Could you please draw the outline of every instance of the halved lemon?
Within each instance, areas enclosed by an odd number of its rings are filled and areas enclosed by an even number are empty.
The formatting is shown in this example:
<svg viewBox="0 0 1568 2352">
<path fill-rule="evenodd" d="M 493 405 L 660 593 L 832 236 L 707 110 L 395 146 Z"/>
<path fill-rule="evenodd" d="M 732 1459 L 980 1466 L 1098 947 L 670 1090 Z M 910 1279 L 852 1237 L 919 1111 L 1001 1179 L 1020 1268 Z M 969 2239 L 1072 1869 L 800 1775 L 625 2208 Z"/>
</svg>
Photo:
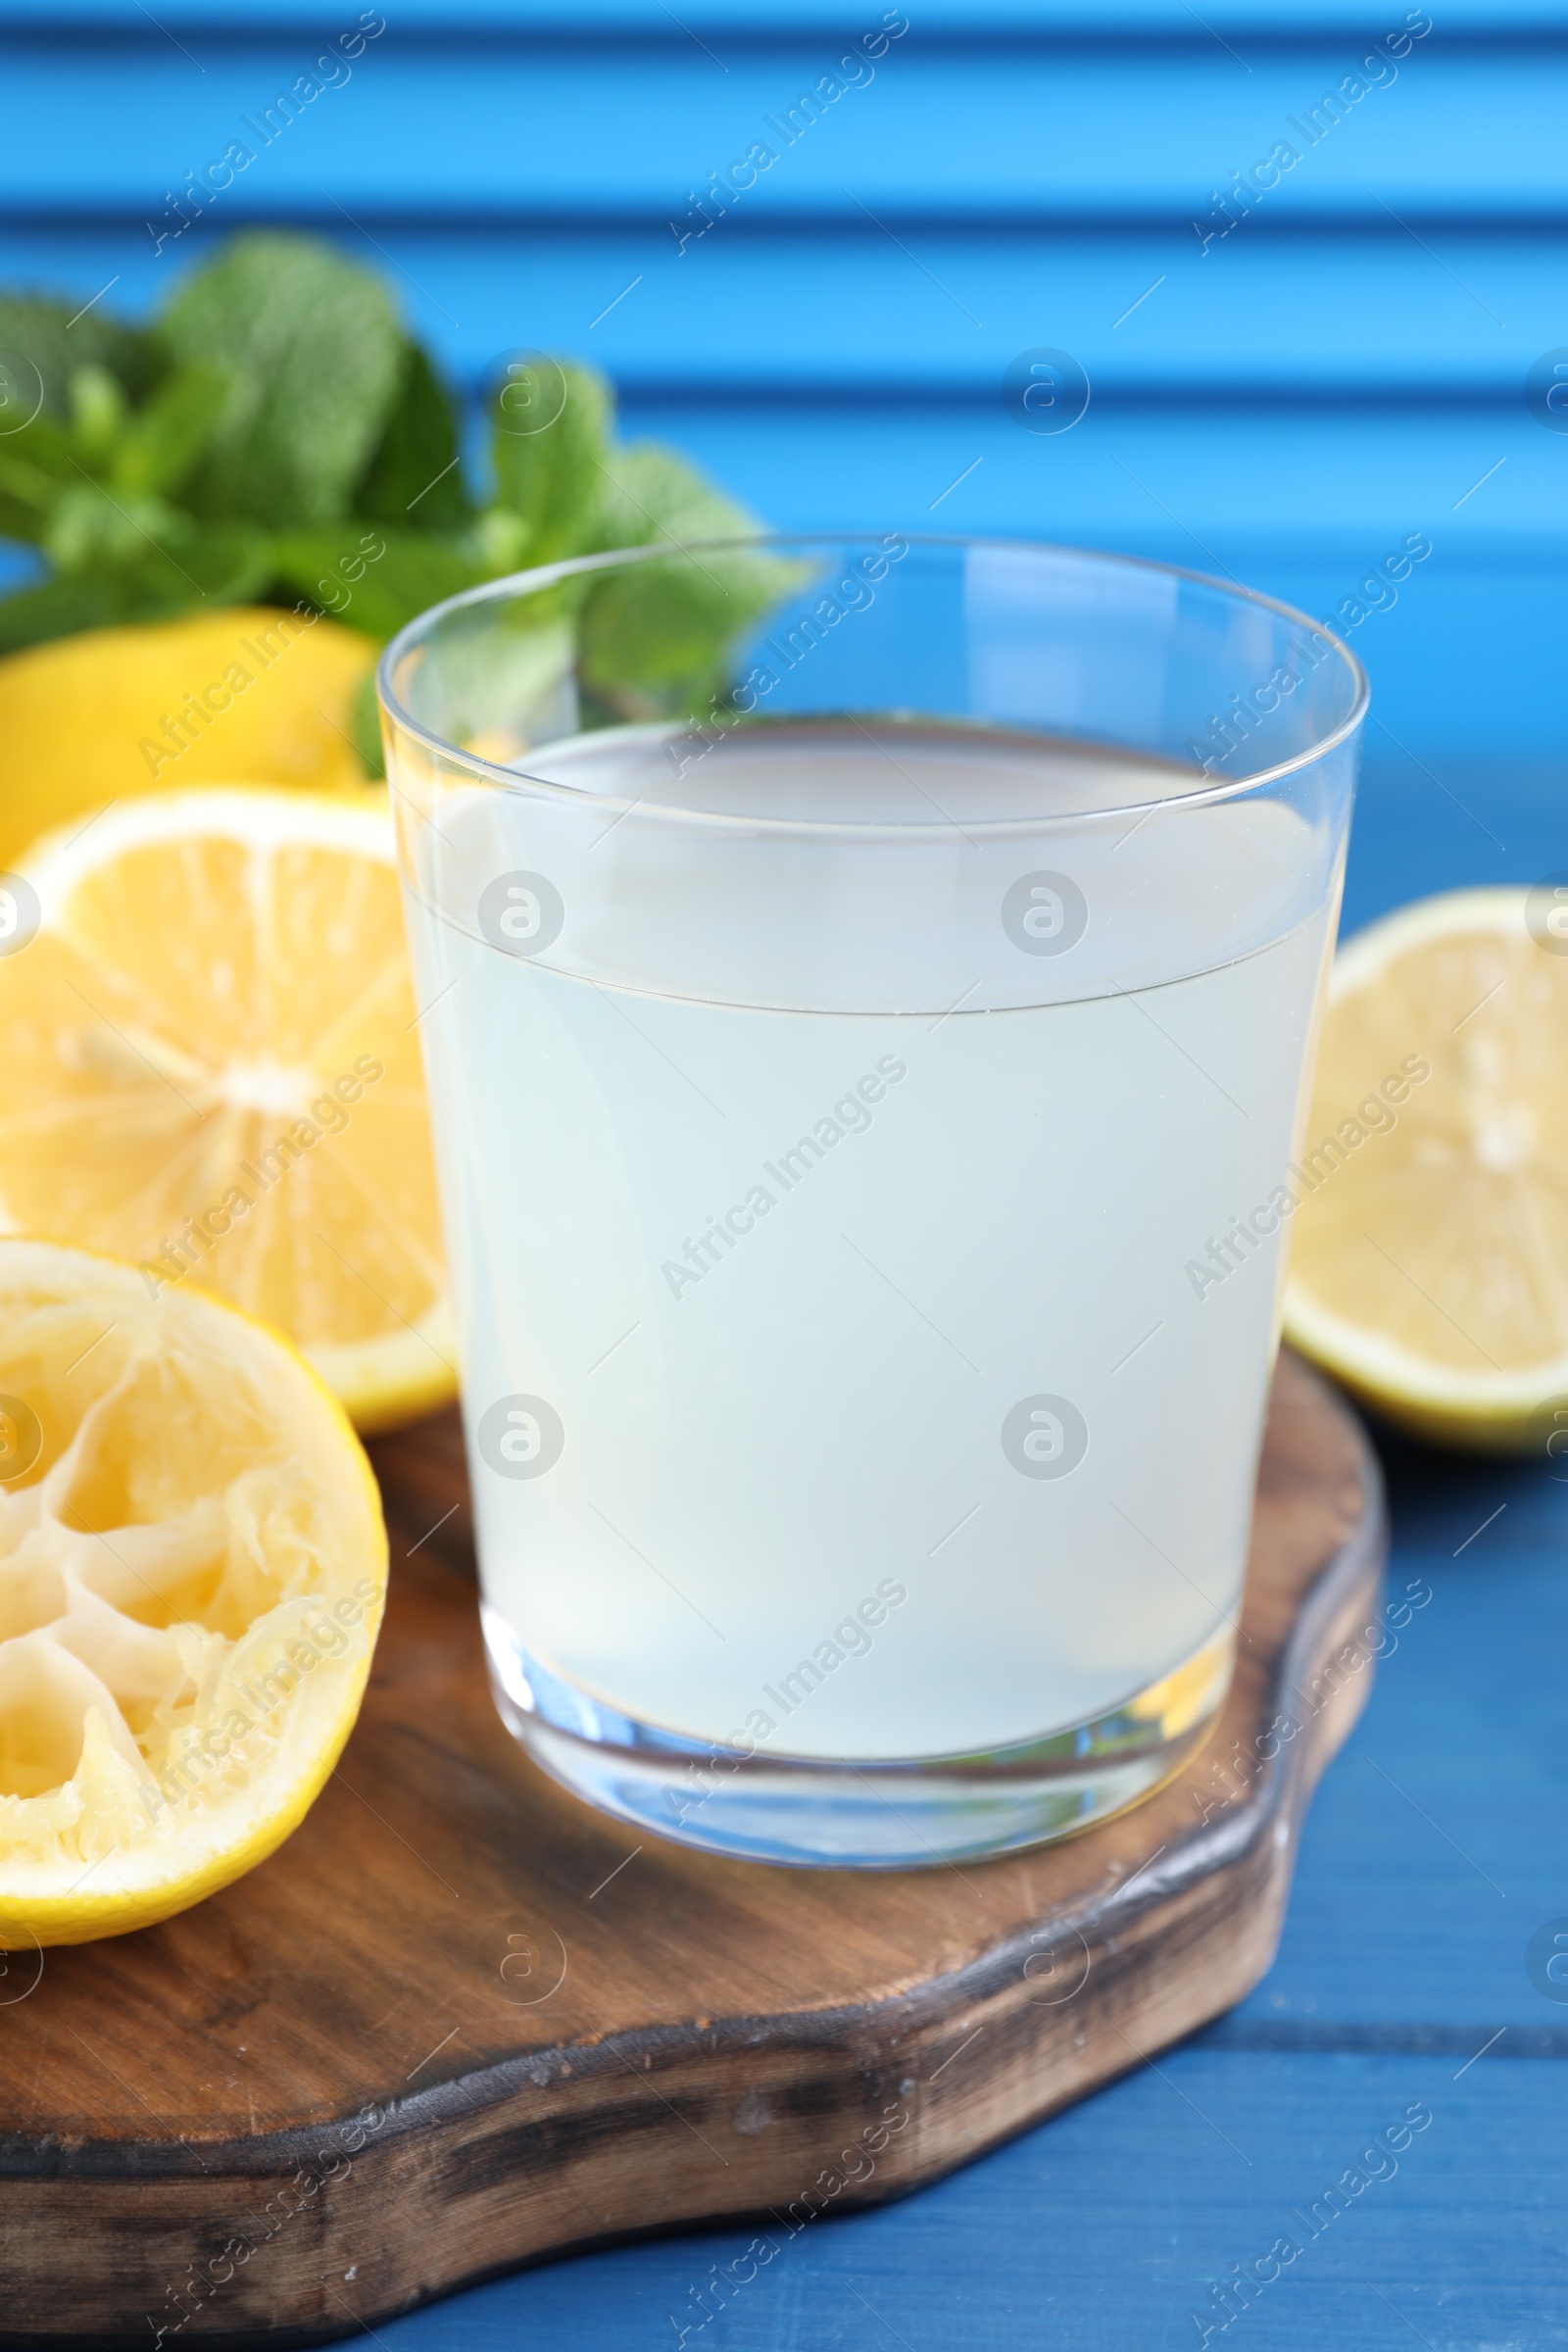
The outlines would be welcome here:
<svg viewBox="0 0 1568 2352">
<path fill-rule="evenodd" d="M 1457 891 L 1399 909 L 1353 938 L 1335 965 L 1305 1142 L 1286 1306 L 1286 1335 L 1367 1401 L 1423 1437 L 1485 1450 L 1568 1454 L 1568 936 L 1556 899 L 1543 887 Z"/>
<path fill-rule="evenodd" d="M 18 1956 L 8 1978 L 22 1984 L 28 1948 L 125 1932 L 172 1915 L 260 1863 L 296 1827 L 332 1769 L 359 1709 L 383 1602 L 388 1551 L 374 1478 L 341 1408 L 292 1348 L 268 1329 L 191 1289 L 151 1298 L 137 1270 L 41 1242 L 0 1239 L 0 1947 Z"/>
<path fill-rule="evenodd" d="M 10 865 L 45 829 L 75 823 L 103 803 L 159 790 L 253 781 L 333 792 L 364 786 L 367 772 L 352 740 L 356 694 L 376 657 L 372 639 L 328 618 L 266 609 L 225 607 L 173 620 L 82 631 L 0 658 L 0 741 L 5 747 L 4 791 L 0 798 L 0 865 Z"/>
<path fill-rule="evenodd" d="M 40 841 L 16 877 L 0 877 L 0 1229 L 40 1235 L 139 1264 L 150 1298 L 191 1288 L 212 1290 L 279 1328 L 300 1348 L 365 1432 L 394 1427 L 447 1400 L 456 1385 L 428 1116 L 387 810 L 293 790 L 216 788 L 120 802 L 77 829 Z"/>
</svg>

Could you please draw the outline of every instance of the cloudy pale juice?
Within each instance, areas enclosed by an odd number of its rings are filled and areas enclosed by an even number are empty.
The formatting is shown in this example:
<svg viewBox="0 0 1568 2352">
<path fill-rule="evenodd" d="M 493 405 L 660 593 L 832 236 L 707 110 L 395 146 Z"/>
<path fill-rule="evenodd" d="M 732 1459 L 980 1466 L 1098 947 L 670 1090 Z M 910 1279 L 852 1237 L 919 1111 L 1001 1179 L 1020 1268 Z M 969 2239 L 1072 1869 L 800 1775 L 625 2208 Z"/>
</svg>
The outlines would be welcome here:
<svg viewBox="0 0 1568 2352">
<path fill-rule="evenodd" d="M 1300 888 L 1302 818 L 1277 804 L 1170 808 L 1196 781 L 1160 761 L 850 721 L 677 747 L 652 729 L 581 737 L 528 767 L 578 790 L 696 808 L 721 850 L 725 824 L 906 825 L 911 874 L 851 911 L 797 837 L 774 905 L 693 893 L 652 956 L 642 946 L 683 886 L 680 858 L 643 870 L 612 834 L 572 865 L 498 793 L 447 808 L 441 885 L 410 883 L 410 917 L 453 1265 L 492 1658 L 524 1695 L 530 1675 L 608 1718 L 793 1757 L 956 1756 L 1036 1739 L 1116 1707 L 1223 1635 L 1237 1612 L 1291 1208 L 1290 1159 L 1336 907 Z M 921 896 L 921 827 L 971 836 L 936 902 Z M 1079 827 L 1054 845 L 1031 826 L 1058 809 Z M 473 891 L 451 884 L 471 849 Z"/>
</svg>

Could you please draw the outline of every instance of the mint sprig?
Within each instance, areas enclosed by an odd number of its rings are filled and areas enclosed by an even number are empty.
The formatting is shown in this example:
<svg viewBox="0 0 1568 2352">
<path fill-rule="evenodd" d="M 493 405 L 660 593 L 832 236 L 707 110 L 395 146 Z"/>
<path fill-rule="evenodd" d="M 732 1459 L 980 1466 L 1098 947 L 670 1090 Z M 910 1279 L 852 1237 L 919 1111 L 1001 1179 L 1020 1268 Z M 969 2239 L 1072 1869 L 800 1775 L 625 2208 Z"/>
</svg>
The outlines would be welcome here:
<svg viewBox="0 0 1568 2352">
<path fill-rule="evenodd" d="M 48 576 L 0 600 L 0 653 L 108 623 L 162 620 L 230 603 L 305 603 L 382 640 L 443 597 L 530 565 L 622 546 L 753 535 L 754 520 L 669 449 L 616 443 L 612 391 L 594 370 L 562 361 L 560 413 L 538 430 L 521 433 L 504 383 L 489 396 L 484 479 L 466 473 L 460 410 L 425 350 L 405 332 L 384 283 L 325 242 L 290 232 L 240 233 L 181 282 L 159 316 L 141 328 L 39 299 L 0 296 L 0 534 L 38 547 Z M 782 567 L 744 554 L 592 581 L 551 608 L 551 626 L 568 612 L 578 629 L 584 679 L 612 715 L 697 710 L 721 682 L 726 649 L 778 594 Z M 385 550 L 346 587 L 341 566 L 369 530 Z M 4 431 L 24 402 L 37 414 Z"/>
</svg>

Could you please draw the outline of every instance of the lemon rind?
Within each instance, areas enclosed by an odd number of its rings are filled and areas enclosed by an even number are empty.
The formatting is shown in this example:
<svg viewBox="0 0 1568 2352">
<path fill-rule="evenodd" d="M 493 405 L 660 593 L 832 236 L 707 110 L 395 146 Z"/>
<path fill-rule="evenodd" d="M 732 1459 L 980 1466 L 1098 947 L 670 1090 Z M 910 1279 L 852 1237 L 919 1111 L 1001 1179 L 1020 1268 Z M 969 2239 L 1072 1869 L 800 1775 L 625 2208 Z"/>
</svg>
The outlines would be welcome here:
<svg viewBox="0 0 1568 2352">
<path fill-rule="evenodd" d="M 16 1286 L 89 1270 L 100 1293 L 139 1305 L 151 1320 L 172 1314 L 195 1329 L 215 1323 L 239 1336 L 236 1353 L 254 1369 L 270 1357 L 279 1381 L 279 1424 L 315 1438 L 309 1452 L 317 1477 L 342 1498 L 342 1525 L 362 1544 L 343 1565 L 370 1575 L 378 1594 L 366 1608 L 364 1647 L 322 1662 L 321 1678 L 306 1688 L 309 1713 L 239 1792 L 220 1808 L 187 1816 L 177 1839 L 140 1844 L 89 1864 L 0 1856 L 0 1948 L 24 1949 L 29 1938 L 43 1948 L 127 1933 L 173 1916 L 237 1879 L 277 1850 L 303 1820 L 336 1764 L 362 1705 L 385 1603 L 389 1547 L 378 1484 L 343 1403 L 299 1349 L 272 1326 L 210 1293 L 191 1292 L 149 1306 L 137 1270 L 110 1257 L 39 1237 L 6 1237 L 0 1259 Z M 60 1887 L 58 1878 L 74 1868 L 75 1883 Z"/>
<path fill-rule="evenodd" d="M 1322 1304 L 1293 1271 L 1284 1298 L 1284 1334 L 1290 1344 L 1331 1372 L 1366 1403 L 1417 1434 L 1485 1451 L 1513 1452 L 1524 1448 L 1532 1417 L 1544 1401 L 1568 1392 L 1568 1353 L 1504 1370 L 1472 1371 L 1439 1363 Z M 1392 910 L 1357 933 L 1338 951 L 1327 997 L 1332 1007 L 1374 989 L 1391 965 L 1422 948 L 1456 939 L 1517 936 L 1524 931 L 1529 889 L 1516 885 L 1486 885 L 1454 890 Z"/>
<path fill-rule="evenodd" d="M 110 805 L 96 815 L 35 838 L 19 869 L 38 894 L 42 928 L 59 934 L 70 929 L 60 918 L 77 885 L 120 851 L 186 839 L 193 832 L 262 851 L 302 844 L 365 857 L 395 870 L 398 854 L 388 793 L 372 787 L 362 797 L 239 781 L 193 787 Z M 314 1347 L 301 1352 L 345 1405 L 354 1427 L 364 1435 L 387 1434 L 448 1406 L 458 1395 L 455 1325 L 449 1290 L 443 1292 L 411 1329 L 371 1341 Z M 25 1230 L 10 1224 L 0 1201 L 0 1232 Z"/>
</svg>

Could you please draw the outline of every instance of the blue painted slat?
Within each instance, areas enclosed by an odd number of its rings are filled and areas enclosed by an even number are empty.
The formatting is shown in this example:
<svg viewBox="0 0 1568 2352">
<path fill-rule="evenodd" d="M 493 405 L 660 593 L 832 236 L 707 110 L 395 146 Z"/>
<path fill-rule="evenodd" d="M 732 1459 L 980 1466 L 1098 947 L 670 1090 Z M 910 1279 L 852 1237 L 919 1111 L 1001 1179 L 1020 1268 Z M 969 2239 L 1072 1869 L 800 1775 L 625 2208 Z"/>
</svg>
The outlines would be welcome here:
<svg viewBox="0 0 1568 2352">
<path fill-rule="evenodd" d="M 938 416 L 882 409 L 708 411 L 639 403 L 627 409 L 625 425 L 673 439 L 781 527 L 882 525 L 1014 534 L 1110 546 L 1238 577 L 1327 617 L 1405 532 L 1425 531 L 1435 552 L 1411 576 L 1393 611 L 1373 612 L 1351 638 L 1372 672 L 1379 719 L 1427 762 L 1561 759 L 1561 660 L 1568 607 L 1559 555 L 1568 484 L 1568 438 L 1544 432 L 1523 413 L 1444 417 L 1391 412 L 1250 414 L 1093 409 L 1075 431 L 1055 439 L 1027 435 L 997 409 L 956 408 Z M 1470 828 L 1479 860 L 1494 857 L 1486 833 Z M 1524 868 L 1528 880 L 1562 859 Z"/>
<path fill-rule="evenodd" d="M 1482 553 L 1497 534 L 1522 554 L 1544 518 L 1560 531 L 1568 486 L 1568 437 L 1544 432 L 1520 408 L 1433 415 L 1388 410 L 1092 408 L 1074 431 L 1055 437 L 1027 434 L 994 400 L 924 409 L 754 402 L 743 407 L 642 401 L 625 404 L 624 426 L 676 439 L 784 525 L 821 524 L 840 514 L 857 527 L 883 515 L 935 530 L 1014 528 L 1027 535 L 1168 544 L 1175 560 L 1211 569 L 1238 568 L 1232 550 L 1280 555 L 1319 544 L 1327 555 L 1345 549 L 1355 574 L 1382 555 L 1387 536 L 1423 528 L 1434 540 L 1434 557 L 1406 593 L 1411 609 L 1442 571 L 1441 556 L 1462 548 Z M 980 466 L 954 489 L 955 478 L 977 459 Z"/>
<path fill-rule="evenodd" d="M 781 229 L 766 234 L 727 221 L 682 251 L 662 226 L 618 231 L 508 230 L 373 224 L 375 243 L 334 215 L 333 242 L 388 277 L 411 320 L 458 379 L 473 380 L 501 344 L 517 341 L 589 355 L 625 388 L 743 401 L 758 389 L 995 396 L 1003 369 L 1017 351 L 1040 344 L 1066 347 L 1088 371 L 1097 396 L 1344 392 L 1428 403 L 1482 398 L 1520 404 L 1527 368 L 1567 332 L 1559 291 L 1568 270 L 1568 236 L 1427 231 L 1423 244 L 1393 223 L 1358 235 L 1244 233 L 1203 255 L 1186 230 L 1056 234 L 923 228 Z M 220 206 L 159 252 L 139 222 L 113 232 L 24 228 L 7 237 L 7 275 L 88 299 L 113 278 L 106 307 L 143 316 L 222 236 Z"/>
<path fill-rule="evenodd" d="M 565 2352 L 634 2346 L 688 2352 L 948 2352 L 955 2341 L 987 2346 L 1064 2345 L 1076 2352 L 1197 2351 L 1192 2312 L 1214 2313 L 1213 2286 L 1289 2235 L 1300 2249 L 1210 2352 L 1241 2343 L 1264 2352 L 1380 2352 L 1413 2342 L 1525 2352 L 1559 2344 L 1564 2069 L 1487 2056 L 1455 2082 L 1456 2058 L 1230 2056 L 1191 2049 L 1176 2053 L 912 2200 L 847 2221 L 810 2224 L 792 2244 L 771 2222 L 600 2254 L 495 2283 L 414 2318 L 376 2324 L 389 2352 L 500 2352 L 526 2341 Z M 1380 2172 L 1339 2211 L 1322 2193 L 1412 2107 L 1433 2117 L 1405 2150 L 1359 2173 Z M 734 2264 L 760 2236 L 780 2249 L 732 2298 L 712 2288 L 712 2266 Z M 364 2275 L 344 2294 L 373 2295 Z"/>
<path fill-rule="evenodd" d="M 1568 843 L 1564 819 L 1560 735 L 1546 757 L 1530 759 L 1500 747 L 1484 756 L 1458 758 L 1446 743 L 1417 740 L 1417 726 L 1399 726 L 1396 744 L 1374 716 L 1351 847 L 1344 908 L 1346 935 L 1393 907 L 1439 891 L 1476 886 L 1528 883 L 1561 869 Z M 1473 631 L 1467 639 L 1462 623 L 1432 647 L 1432 660 L 1462 665 L 1477 656 Z M 1394 710 L 1390 678 L 1379 663 L 1372 664 L 1375 707 Z M 1503 653 L 1503 627 L 1486 651 Z M 1528 609 L 1518 599 L 1509 608 L 1523 619 Z M 1558 612 L 1556 629 L 1568 626 L 1568 612 Z M 1503 669 L 1505 684 L 1519 683 Z"/>
<path fill-rule="evenodd" d="M 1261 44 L 1336 35 L 1354 39 L 1396 26 L 1405 13 L 1401 6 L 1371 7 L 1368 0 L 1211 0 L 1200 19 L 1179 0 L 924 0 L 917 13 L 920 30 L 958 36 L 968 45 L 995 40 L 1068 41 L 1090 37 L 1103 44 L 1136 32 L 1200 48 L 1215 44 L 1215 27 Z M 755 7 L 738 7 L 735 0 L 689 0 L 677 20 L 657 0 L 399 0 L 398 26 L 437 31 L 455 40 L 475 32 L 589 38 L 623 29 L 674 44 L 691 39 L 692 26 L 738 43 L 784 35 L 841 36 L 879 20 L 882 0 L 863 8 L 841 0 L 759 0 Z M 155 20 L 130 0 L 0 0 L 0 27 L 123 29 L 153 41 L 169 26 L 214 32 L 299 29 L 315 34 L 354 23 L 357 6 L 325 11 L 320 0 L 285 0 L 221 8 L 213 0 L 168 0 Z M 1564 0 L 1445 0 L 1440 19 L 1445 36 L 1481 37 L 1494 47 L 1568 30 Z"/>
<path fill-rule="evenodd" d="M 1135 42 L 1107 55 L 946 50 L 908 35 L 791 145 L 765 127 L 830 66 L 832 45 L 799 40 L 740 55 L 723 71 L 695 48 L 617 57 L 612 42 L 494 49 L 479 72 L 466 45 L 399 41 L 395 24 L 268 146 L 241 127 L 310 65 L 310 43 L 272 38 L 214 48 L 201 72 L 172 44 L 102 41 L 83 58 L 75 40 L 15 42 L 7 66 L 8 135 L 0 152 L 0 203 L 133 218 L 241 136 L 259 151 L 229 191 L 227 212 L 318 213 L 323 184 L 348 205 L 392 206 L 457 220 L 489 204 L 587 219 L 635 211 L 657 220 L 764 138 L 781 152 L 743 201 L 751 214 L 851 216 L 846 188 L 871 209 L 942 208 L 958 218 L 1037 210 L 1063 218 L 1185 220 L 1276 142 L 1292 138 L 1305 152 L 1259 207 L 1272 218 L 1381 218 L 1367 184 L 1398 212 L 1461 209 L 1502 220 L 1568 206 L 1568 147 L 1559 134 L 1568 99 L 1568 54 L 1547 45 L 1522 59 L 1429 38 L 1314 146 L 1287 127 L 1355 62 L 1339 40 L 1265 54 L 1247 72 L 1218 49 L 1149 55 Z M 62 135 L 61 88 L 70 87 L 70 135 Z"/>
<path fill-rule="evenodd" d="M 1373 612 L 1352 637 L 1375 681 L 1373 747 L 1392 759 L 1402 744 L 1469 801 L 1449 763 L 1551 759 L 1562 752 L 1561 647 L 1568 632 L 1568 589 L 1559 563 L 1568 493 L 1568 437 L 1544 432 L 1520 408 L 1411 415 L 1396 408 L 1332 411 L 1095 406 L 1074 432 L 1053 439 L 1018 430 L 993 396 L 931 407 L 783 405 L 754 398 L 722 404 L 627 400 L 622 429 L 674 441 L 776 527 L 904 528 L 1017 534 L 1105 545 L 1240 577 L 1326 618 L 1407 532 L 1424 532 L 1434 552 L 1402 587 L 1395 609 Z M 1522 853 L 1505 828 L 1461 820 L 1455 848 L 1473 854 L 1477 879 L 1529 878 L 1562 864 L 1535 826 Z M 1405 845 L 1390 842 L 1394 895 L 1412 895 L 1432 840 L 1419 825 Z M 554 338 L 499 314 L 496 343 Z M 1425 784 L 1417 790 L 1443 808 L 1441 792 Z M 1494 832 L 1509 851 L 1500 865 Z"/>
<path fill-rule="evenodd" d="M 1525 1977 L 1523 1947 L 1533 1928 L 1568 1907 L 1568 1758 L 1561 1752 L 1559 1692 L 1568 1677 L 1568 1489 L 1533 1467 L 1446 1463 L 1396 1442 L 1388 1448 L 1399 1544 L 1387 1590 L 1423 1600 L 1379 1671 L 1374 1700 L 1316 1798 L 1300 1856 L 1288 1932 L 1270 1978 L 1236 2013 L 1200 2037 L 1205 2046 L 1240 2050 L 1268 2030 L 1332 2043 L 1338 2028 L 1447 2028 L 1449 2046 L 1473 2034 L 1461 2057 L 1501 2025 L 1526 2041 L 1545 2032 L 1568 2060 L 1568 2007 L 1545 2002 Z M 1392 825 L 1406 814 L 1379 772 L 1357 810 L 1359 858 L 1391 879 Z M 1534 815 L 1495 784 L 1484 807 L 1501 831 L 1522 839 Z M 1382 906 L 1352 906 L 1348 931 Z M 1517 1633 L 1528 1625 L 1531 1656 L 1525 1672 Z"/>
</svg>

